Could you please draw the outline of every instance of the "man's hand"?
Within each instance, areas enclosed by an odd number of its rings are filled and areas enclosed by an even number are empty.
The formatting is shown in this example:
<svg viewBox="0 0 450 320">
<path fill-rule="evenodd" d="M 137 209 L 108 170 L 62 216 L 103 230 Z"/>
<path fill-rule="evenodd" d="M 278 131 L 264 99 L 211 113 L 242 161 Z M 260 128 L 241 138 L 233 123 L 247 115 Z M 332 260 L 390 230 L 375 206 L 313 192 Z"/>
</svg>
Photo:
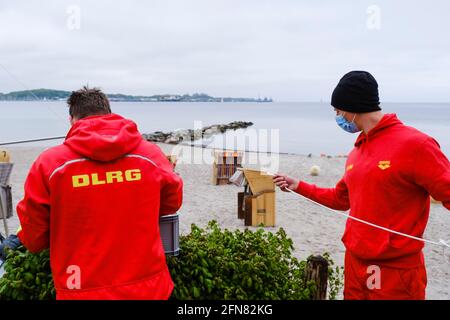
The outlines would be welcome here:
<svg viewBox="0 0 450 320">
<path fill-rule="evenodd" d="M 298 188 L 299 180 L 280 174 L 275 174 L 273 180 L 276 185 L 284 192 L 288 192 L 288 189 L 294 191 Z"/>
<path fill-rule="evenodd" d="M 0 245 L 0 260 L 6 260 L 6 256 L 7 256 L 5 249 L 8 248 L 12 250 L 15 250 L 22 245 L 19 239 L 16 235 L 10 235 L 8 238 L 4 239 Z"/>
</svg>

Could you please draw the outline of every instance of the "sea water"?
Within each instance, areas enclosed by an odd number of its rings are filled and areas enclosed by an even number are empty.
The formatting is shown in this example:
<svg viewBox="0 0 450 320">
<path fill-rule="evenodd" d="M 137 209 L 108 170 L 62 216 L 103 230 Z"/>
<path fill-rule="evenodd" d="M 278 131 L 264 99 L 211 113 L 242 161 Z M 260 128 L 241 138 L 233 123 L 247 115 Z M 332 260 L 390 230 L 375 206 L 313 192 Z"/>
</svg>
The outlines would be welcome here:
<svg viewBox="0 0 450 320">
<path fill-rule="evenodd" d="M 327 154 L 332 155 L 345 154 L 350 151 L 357 136 L 344 132 L 335 124 L 335 114 L 332 107 L 326 103 L 286 102 L 264 103 L 185 103 L 175 102 L 171 103 L 149 102 L 117 102 L 112 104 L 113 111 L 135 121 L 142 133 L 150 133 L 156 131 L 170 131 L 214 124 L 223 124 L 235 121 L 251 121 L 255 125 L 247 130 L 240 130 L 236 134 L 251 137 L 257 136 L 258 142 L 237 143 L 235 138 L 227 139 L 220 136 L 202 143 L 219 148 L 232 148 L 299 154 Z M 4 142 L 65 135 L 69 129 L 68 107 L 64 101 L 52 102 L 0 102 L 0 143 Z M 382 105 L 384 113 L 396 113 L 401 121 L 420 130 L 433 137 L 439 142 L 443 151 L 450 157 L 450 104 L 404 103 L 387 103 Z M 31 144 L 45 146 L 58 144 L 62 141 L 43 142 Z"/>
</svg>

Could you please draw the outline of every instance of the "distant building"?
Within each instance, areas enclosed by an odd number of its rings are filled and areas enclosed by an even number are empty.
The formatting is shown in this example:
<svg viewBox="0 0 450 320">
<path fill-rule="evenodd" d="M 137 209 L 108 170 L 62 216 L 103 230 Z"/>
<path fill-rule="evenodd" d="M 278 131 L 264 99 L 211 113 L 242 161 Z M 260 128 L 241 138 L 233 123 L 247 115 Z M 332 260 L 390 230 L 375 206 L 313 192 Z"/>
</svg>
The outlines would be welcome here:
<svg viewBox="0 0 450 320">
<path fill-rule="evenodd" d="M 160 101 L 167 102 L 177 102 L 181 100 L 181 97 L 176 95 L 165 95 L 160 97 Z"/>
</svg>

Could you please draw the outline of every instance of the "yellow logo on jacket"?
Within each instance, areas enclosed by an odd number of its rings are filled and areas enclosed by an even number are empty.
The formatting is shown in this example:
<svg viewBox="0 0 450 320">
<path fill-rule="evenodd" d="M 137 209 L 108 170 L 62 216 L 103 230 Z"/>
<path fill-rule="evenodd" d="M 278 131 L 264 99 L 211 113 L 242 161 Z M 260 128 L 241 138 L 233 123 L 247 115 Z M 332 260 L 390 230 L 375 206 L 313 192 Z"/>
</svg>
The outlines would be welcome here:
<svg viewBox="0 0 450 320">
<path fill-rule="evenodd" d="M 103 178 L 97 173 L 88 174 L 72 176 L 72 183 L 74 188 L 78 188 L 91 186 L 103 185 L 117 183 L 122 183 L 125 181 L 130 182 L 134 181 L 138 181 L 142 179 L 141 170 L 139 169 L 131 169 L 133 170 L 121 171 L 106 172 Z"/>
<path fill-rule="evenodd" d="M 385 170 L 390 168 L 391 166 L 391 161 L 380 161 L 378 165 L 378 166 L 381 170 Z"/>
<path fill-rule="evenodd" d="M 346 171 L 349 171 L 353 169 L 354 167 L 354 165 L 352 164 L 348 166 L 347 165 Z"/>
</svg>

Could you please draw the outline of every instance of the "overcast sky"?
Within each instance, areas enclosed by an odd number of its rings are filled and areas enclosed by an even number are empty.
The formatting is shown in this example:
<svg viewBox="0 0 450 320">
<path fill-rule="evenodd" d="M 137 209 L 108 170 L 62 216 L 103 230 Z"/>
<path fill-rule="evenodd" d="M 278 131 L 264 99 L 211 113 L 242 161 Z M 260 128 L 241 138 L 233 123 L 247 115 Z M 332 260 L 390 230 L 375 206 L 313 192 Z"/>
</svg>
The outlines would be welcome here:
<svg viewBox="0 0 450 320">
<path fill-rule="evenodd" d="M 348 71 L 356 69 L 369 71 L 378 79 L 382 101 L 450 102 L 450 0 L 418 1 L 341 1 L 189 0 L 113 1 L 42 0 L 38 1 L 0 0 L 0 63 L 20 81 L 15 80 L 0 67 L 0 93 L 29 88 L 47 88 L 74 90 L 87 83 L 100 87 L 109 93 L 150 94 L 205 92 L 215 96 L 240 96 L 245 97 L 270 96 L 279 101 L 329 101 L 331 93 L 341 76 Z"/>
</svg>

